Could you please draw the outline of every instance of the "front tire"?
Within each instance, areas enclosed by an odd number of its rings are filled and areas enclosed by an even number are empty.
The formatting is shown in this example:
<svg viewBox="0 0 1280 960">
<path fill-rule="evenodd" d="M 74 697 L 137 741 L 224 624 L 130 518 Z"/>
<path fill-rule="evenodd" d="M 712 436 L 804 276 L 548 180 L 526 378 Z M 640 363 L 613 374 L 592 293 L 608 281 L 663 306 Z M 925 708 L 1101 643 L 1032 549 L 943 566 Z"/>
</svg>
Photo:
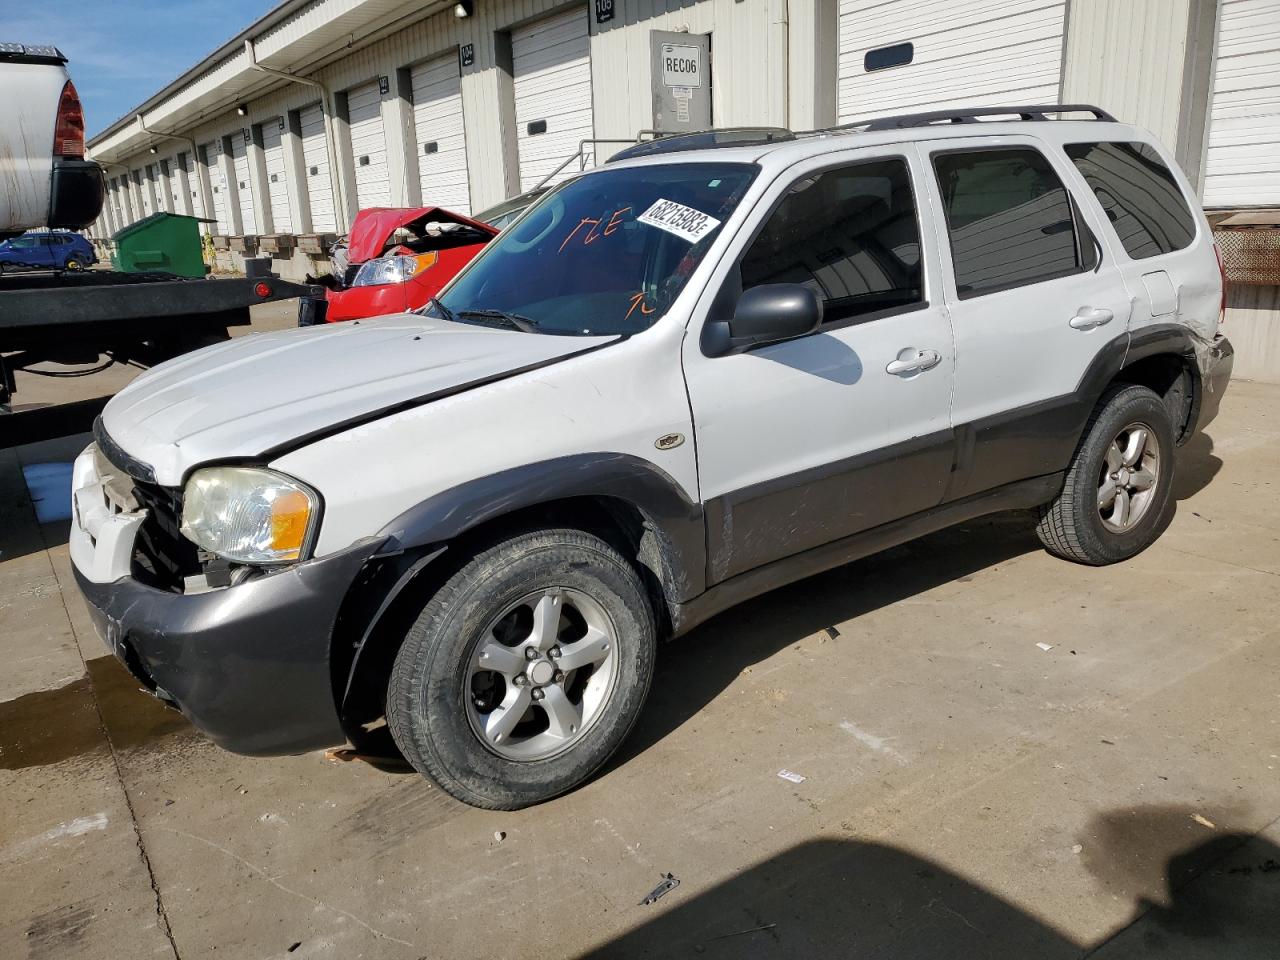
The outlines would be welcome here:
<svg viewBox="0 0 1280 960">
<path fill-rule="evenodd" d="M 1104 565 L 1129 559 L 1148 547 L 1163 533 L 1172 518 L 1175 437 L 1168 409 L 1159 396 L 1147 387 L 1120 384 L 1111 388 L 1099 402 L 1090 419 L 1059 496 L 1038 511 L 1037 533 L 1048 552 L 1082 564 Z"/>
<path fill-rule="evenodd" d="M 656 639 L 653 611 L 638 573 L 613 547 L 595 536 L 568 528 L 527 532 L 480 552 L 446 582 L 424 606 L 396 657 L 388 687 L 387 720 L 396 744 L 413 767 L 465 803 L 492 809 L 520 809 L 572 790 L 593 775 L 621 744 L 639 716 L 652 676 Z"/>
</svg>

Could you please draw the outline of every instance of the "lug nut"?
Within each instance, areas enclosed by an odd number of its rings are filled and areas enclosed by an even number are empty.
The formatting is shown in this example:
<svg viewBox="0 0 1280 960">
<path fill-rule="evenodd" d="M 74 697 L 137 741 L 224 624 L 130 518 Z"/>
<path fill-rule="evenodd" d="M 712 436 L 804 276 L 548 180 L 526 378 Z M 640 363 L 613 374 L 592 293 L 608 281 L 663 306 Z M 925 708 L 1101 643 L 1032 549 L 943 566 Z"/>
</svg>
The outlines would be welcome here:
<svg viewBox="0 0 1280 960">
<path fill-rule="evenodd" d="M 563 672 L 557 671 L 554 675 L 554 682 L 559 683 L 563 682 L 565 676 Z"/>
<path fill-rule="evenodd" d="M 543 699 L 544 695 L 543 691 L 539 688 L 535 688 L 532 692 L 532 697 L 534 700 L 539 701 Z"/>
<path fill-rule="evenodd" d="M 537 659 L 538 653 L 536 649 L 532 647 L 525 648 L 525 654 L 526 660 L 531 661 Z"/>
<path fill-rule="evenodd" d="M 526 685 L 528 682 L 526 675 L 521 674 L 514 677 L 514 684 L 521 687 Z"/>
<path fill-rule="evenodd" d="M 552 658 L 557 658 L 561 655 L 561 651 L 558 646 L 554 646 L 548 651 L 548 655 Z"/>
</svg>

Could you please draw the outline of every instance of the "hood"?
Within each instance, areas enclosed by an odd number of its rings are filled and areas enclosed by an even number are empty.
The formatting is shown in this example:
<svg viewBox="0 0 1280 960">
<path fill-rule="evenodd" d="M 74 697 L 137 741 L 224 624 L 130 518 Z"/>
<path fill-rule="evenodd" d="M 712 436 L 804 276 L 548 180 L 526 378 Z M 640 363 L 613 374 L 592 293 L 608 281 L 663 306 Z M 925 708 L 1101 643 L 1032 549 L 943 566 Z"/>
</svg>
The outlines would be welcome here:
<svg viewBox="0 0 1280 960">
<path fill-rule="evenodd" d="M 357 421 L 559 360 L 620 339 L 531 334 L 473 326 L 407 314 L 351 323 L 247 335 L 161 364 L 136 379 L 106 405 L 101 422 L 108 435 L 124 452 L 153 467 L 159 484 L 176 487 L 190 467 L 213 460 L 252 458 Z"/>
<path fill-rule="evenodd" d="M 416 224 L 435 221 L 456 223 L 480 230 L 493 237 L 498 231 L 487 224 L 439 207 L 420 207 L 416 208 L 371 208 L 360 210 L 353 221 L 347 244 L 349 262 L 359 263 L 379 256 L 397 229 L 411 227 Z"/>
</svg>

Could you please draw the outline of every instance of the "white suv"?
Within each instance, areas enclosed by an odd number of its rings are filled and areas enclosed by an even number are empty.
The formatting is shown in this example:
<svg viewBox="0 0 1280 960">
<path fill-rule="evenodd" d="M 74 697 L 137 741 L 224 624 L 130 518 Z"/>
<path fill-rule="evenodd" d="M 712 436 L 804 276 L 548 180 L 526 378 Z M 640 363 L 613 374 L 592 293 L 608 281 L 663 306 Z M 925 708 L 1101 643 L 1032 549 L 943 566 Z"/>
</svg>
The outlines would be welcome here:
<svg viewBox="0 0 1280 960">
<path fill-rule="evenodd" d="M 1233 355 L 1219 328 L 1223 286 L 1208 227 L 1182 174 L 1152 137 L 1093 108 L 1028 107 L 897 118 L 758 145 L 682 151 L 679 139 L 581 176 L 548 193 L 502 234 L 420 314 L 256 335 L 181 357 L 146 373 L 109 403 L 76 469 L 71 549 L 79 581 L 108 644 L 141 680 L 229 750 L 267 754 L 375 740 L 383 717 L 404 757 L 455 796 L 479 806 L 516 809 L 571 789 L 599 769 L 637 721 L 651 679 L 656 644 L 753 595 L 968 518 L 1010 508 L 1037 508 L 1040 536 L 1051 553 L 1086 564 L 1119 562 L 1150 546 L 1171 520 L 1175 447 L 1216 414 Z M 1084 109 L 1097 119 L 1049 119 L 1047 114 Z"/>
</svg>

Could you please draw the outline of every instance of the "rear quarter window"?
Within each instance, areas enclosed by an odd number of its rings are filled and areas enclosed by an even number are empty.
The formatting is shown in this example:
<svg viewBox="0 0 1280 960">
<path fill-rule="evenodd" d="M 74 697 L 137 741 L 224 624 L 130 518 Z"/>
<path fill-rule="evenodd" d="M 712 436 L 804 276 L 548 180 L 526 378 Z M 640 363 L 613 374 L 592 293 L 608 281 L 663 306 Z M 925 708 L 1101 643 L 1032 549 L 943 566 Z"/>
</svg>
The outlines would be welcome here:
<svg viewBox="0 0 1280 960">
<path fill-rule="evenodd" d="M 1065 147 L 1067 154 L 1093 191 L 1129 256 L 1134 259 L 1144 259 L 1176 251 L 1189 246 L 1195 236 L 1195 219 L 1169 168 L 1150 145 L 1138 142 L 1095 142 L 1070 144 Z"/>
</svg>

